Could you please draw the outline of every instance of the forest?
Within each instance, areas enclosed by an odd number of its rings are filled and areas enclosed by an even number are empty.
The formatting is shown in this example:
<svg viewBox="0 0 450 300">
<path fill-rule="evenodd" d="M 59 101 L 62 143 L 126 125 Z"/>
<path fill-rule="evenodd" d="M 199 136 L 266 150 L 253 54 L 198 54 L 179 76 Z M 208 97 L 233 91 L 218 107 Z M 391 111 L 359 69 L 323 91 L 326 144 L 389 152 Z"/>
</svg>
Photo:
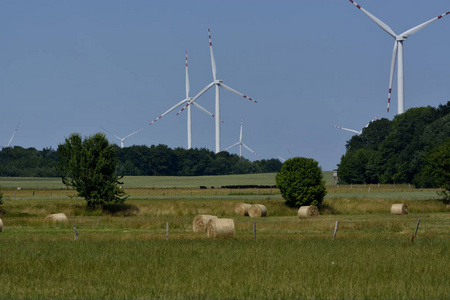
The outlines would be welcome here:
<svg viewBox="0 0 450 300">
<path fill-rule="evenodd" d="M 207 149 L 188 149 L 180 148 L 172 149 L 165 145 L 154 146 L 136 145 L 123 148 L 114 145 L 118 159 L 117 175 L 142 176 L 187 176 L 220 175 L 261 173 L 269 173 L 278 172 L 281 168 L 282 163 L 277 159 L 262 160 L 252 161 L 227 152 L 221 152 L 217 154 Z M 41 149 L 16 147 L 4 148 L 0 152 L 0 176 L 5 177 L 59 177 L 55 167 L 58 159 L 57 150 L 50 148 Z"/>
<path fill-rule="evenodd" d="M 392 121 L 384 118 L 371 122 L 360 134 L 352 137 L 346 144 L 346 152 L 342 157 L 338 169 L 338 175 L 341 181 L 348 184 L 371 183 L 391 184 L 400 183 L 410 183 L 418 187 L 435 187 L 436 183 L 430 174 L 429 162 L 432 155 L 440 147 L 450 142 L 450 101 L 444 105 L 440 105 L 436 108 L 429 106 L 408 109 L 405 113 L 395 116 Z"/>
</svg>

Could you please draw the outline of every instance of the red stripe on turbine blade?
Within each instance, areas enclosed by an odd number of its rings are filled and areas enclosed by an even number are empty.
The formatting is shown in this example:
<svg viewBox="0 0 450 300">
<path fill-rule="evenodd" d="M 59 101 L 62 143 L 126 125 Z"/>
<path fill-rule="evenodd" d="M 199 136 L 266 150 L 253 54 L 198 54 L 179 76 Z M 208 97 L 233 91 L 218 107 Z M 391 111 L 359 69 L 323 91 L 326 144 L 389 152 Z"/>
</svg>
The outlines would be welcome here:
<svg viewBox="0 0 450 300">
<path fill-rule="evenodd" d="M 360 9 L 361 9 L 361 6 L 360 5 L 356 5 L 357 8 Z"/>
<path fill-rule="evenodd" d="M 437 17 L 438 19 L 442 18 L 442 15 L 441 15 Z"/>
</svg>

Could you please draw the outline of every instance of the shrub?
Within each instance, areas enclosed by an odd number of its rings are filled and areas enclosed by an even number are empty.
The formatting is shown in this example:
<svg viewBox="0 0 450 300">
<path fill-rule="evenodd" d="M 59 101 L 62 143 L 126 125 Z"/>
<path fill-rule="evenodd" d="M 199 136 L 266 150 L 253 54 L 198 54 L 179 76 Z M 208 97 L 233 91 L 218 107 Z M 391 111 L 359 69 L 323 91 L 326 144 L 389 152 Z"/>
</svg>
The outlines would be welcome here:
<svg viewBox="0 0 450 300">
<path fill-rule="evenodd" d="M 280 191 L 288 206 L 293 207 L 299 207 L 305 205 L 314 205 L 319 206 L 322 202 L 326 194 L 326 187 L 321 168 L 318 163 L 318 162 L 313 159 L 300 157 L 296 157 L 287 160 L 282 166 L 281 171 L 276 176 L 276 184 Z"/>
<path fill-rule="evenodd" d="M 78 192 L 77 197 L 84 197 L 87 202 L 87 208 L 94 209 L 97 205 L 102 206 L 105 204 L 122 204 L 126 198 L 124 191 L 120 187 L 121 182 L 116 174 L 117 157 L 113 148 L 103 133 L 98 133 L 84 139 L 78 134 L 73 134 L 65 140 L 65 144 L 60 144 L 57 151 L 59 160 L 57 164 L 57 170 L 62 178 L 62 182 L 69 188 L 74 188 Z"/>
</svg>

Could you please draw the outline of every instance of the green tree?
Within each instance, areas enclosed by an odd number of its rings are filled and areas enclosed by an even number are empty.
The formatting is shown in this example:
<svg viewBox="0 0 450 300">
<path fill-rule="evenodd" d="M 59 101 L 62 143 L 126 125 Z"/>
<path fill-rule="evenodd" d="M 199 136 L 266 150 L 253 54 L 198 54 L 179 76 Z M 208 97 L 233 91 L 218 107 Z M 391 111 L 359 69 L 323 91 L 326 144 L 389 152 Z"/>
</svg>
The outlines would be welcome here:
<svg viewBox="0 0 450 300">
<path fill-rule="evenodd" d="M 57 171 L 62 178 L 62 182 L 69 188 L 73 188 L 78 192 L 77 196 L 84 197 L 87 202 L 87 207 L 91 208 L 109 203 L 122 204 L 126 198 L 124 191 L 118 186 L 122 183 L 116 173 L 117 158 L 113 147 L 109 143 L 104 134 L 98 133 L 88 137 L 83 140 L 80 135 L 75 133 L 66 138 L 65 143 L 59 145 L 57 150 L 58 156 Z"/>
<path fill-rule="evenodd" d="M 318 162 L 313 159 L 300 157 L 295 157 L 285 161 L 281 168 L 281 170 L 276 176 L 276 184 L 280 191 L 288 206 L 295 207 L 299 207 L 303 205 L 320 205 L 322 202 L 326 194 L 326 187 L 321 168 L 318 163 Z"/>
<path fill-rule="evenodd" d="M 450 138 L 447 138 L 445 143 L 431 150 L 426 159 L 427 163 L 425 169 L 425 173 L 432 177 L 437 185 L 441 187 L 444 190 L 437 193 L 443 196 L 443 201 L 448 204 L 450 201 Z"/>
</svg>

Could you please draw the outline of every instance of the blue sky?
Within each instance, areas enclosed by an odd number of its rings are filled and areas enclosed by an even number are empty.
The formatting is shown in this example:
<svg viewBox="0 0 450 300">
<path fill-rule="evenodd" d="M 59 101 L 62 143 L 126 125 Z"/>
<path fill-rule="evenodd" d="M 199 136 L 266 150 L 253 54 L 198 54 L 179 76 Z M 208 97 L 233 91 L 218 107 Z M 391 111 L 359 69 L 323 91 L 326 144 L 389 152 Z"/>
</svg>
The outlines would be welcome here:
<svg viewBox="0 0 450 300">
<path fill-rule="evenodd" d="M 212 81 L 207 28 L 211 29 L 218 78 L 231 87 L 257 100 L 256 104 L 226 91 L 221 91 L 222 149 L 238 141 L 240 118 L 244 119 L 243 142 L 259 154 L 259 158 L 244 150 L 243 155 L 251 160 L 298 156 L 311 157 L 318 161 L 324 170 L 332 170 L 345 152 L 345 144 L 352 134 L 332 127 L 336 125 L 359 130 L 378 114 L 392 120 L 397 110 L 397 91 L 394 79 L 391 113 L 386 113 L 387 94 L 393 39 L 347 0 L 302 1 L 107 1 L 0 1 L 0 97 L 1 105 L 0 144 L 6 144 L 17 124 L 21 124 L 12 145 L 25 147 L 55 147 L 74 131 L 86 136 L 103 130 L 101 126 L 122 137 L 140 128 L 146 128 L 125 141 L 125 146 L 165 144 L 172 148 L 187 146 L 186 115 L 172 112 L 149 127 L 151 121 L 185 96 L 185 79 L 184 52 L 188 50 L 191 97 Z M 405 41 L 405 107 L 436 106 L 450 100 L 450 15 L 433 23 Z M 450 10 L 449 0 L 424 1 L 412 0 L 361 0 L 357 3 L 389 25 L 397 34 Z M 194 108 L 193 113 L 193 147 L 215 150 L 214 119 Z M 199 98 L 198 103 L 214 113 L 214 93 L 212 89 Z M 109 134 L 110 142 L 119 142 Z"/>
</svg>

